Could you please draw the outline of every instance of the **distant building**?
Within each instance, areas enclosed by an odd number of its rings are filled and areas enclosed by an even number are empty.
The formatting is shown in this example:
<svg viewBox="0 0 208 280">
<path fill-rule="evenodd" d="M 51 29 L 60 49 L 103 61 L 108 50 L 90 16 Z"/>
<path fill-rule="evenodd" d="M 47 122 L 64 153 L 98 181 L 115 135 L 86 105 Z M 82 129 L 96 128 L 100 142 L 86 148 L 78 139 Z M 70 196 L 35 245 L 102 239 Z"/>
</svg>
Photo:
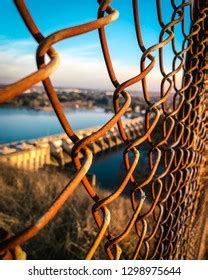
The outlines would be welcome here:
<svg viewBox="0 0 208 280">
<path fill-rule="evenodd" d="M 23 92 L 24 94 L 28 94 L 32 92 L 32 89 L 29 89 Z"/>
<path fill-rule="evenodd" d="M 107 96 L 112 96 L 114 92 L 112 91 L 106 91 L 105 94 Z"/>
<path fill-rule="evenodd" d="M 141 109 L 139 105 L 137 105 L 136 107 L 135 105 L 134 112 L 136 112 L 137 113 L 141 111 Z"/>
</svg>

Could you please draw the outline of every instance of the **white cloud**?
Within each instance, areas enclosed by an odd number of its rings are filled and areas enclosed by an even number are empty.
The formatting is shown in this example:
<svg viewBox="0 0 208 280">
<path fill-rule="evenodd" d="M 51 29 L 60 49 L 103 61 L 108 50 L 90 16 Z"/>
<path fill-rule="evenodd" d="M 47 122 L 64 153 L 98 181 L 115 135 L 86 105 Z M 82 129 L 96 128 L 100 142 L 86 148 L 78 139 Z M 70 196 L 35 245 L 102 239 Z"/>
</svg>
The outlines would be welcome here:
<svg viewBox="0 0 208 280">
<path fill-rule="evenodd" d="M 56 86 L 70 86 L 75 87 L 98 88 L 104 89 L 107 88 L 113 88 L 108 75 L 104 60 L 101 53 L 99 44 L 86 45 L 75 47 L 66 47 L 62 42 L 62 46 L 55 46 L 59 52 L 61 57 L 61 64 L 58 70 L 51 76 L 52 80 Z M 9 41 L 5 39 L 1 39 L 0 52 L 0 69 L 2 69 L 0 76 L 0 84 L 5 84 L 13 82 L 37 70 L 36 69 L 35 54 L 37 46 L 36 42 L 33 39 L 29 40 Z M 113 61 L 113 63 L 118 79 L 120 83 L 138 74 L 140 70 L 139 63 L 138 61 L 138 67 L 122 64 L 122 57 L 120 61 Z M 153 74 L 151 80 L 150 89 L 153 89 L 158 79 L 158 74 Z M 141 81 L 140 83 L 131 88 L 138 90 L 141 88 Z"/>
<path fill-rule="evenodd" d="M 0 75 L 0 83 L 3 84 L 11 83 L 23 77 L 36 70 L 36 67 L 34 54 L 32 54 L 32 51 L 34 51 L 36 47 L 36 44 L 31 40 L 7 41 L 9 40 L 3 39 L 2 38 L 0 45 L 0 58 L 1 56 L 0 65 L 1 72 Z"/>
</svg>

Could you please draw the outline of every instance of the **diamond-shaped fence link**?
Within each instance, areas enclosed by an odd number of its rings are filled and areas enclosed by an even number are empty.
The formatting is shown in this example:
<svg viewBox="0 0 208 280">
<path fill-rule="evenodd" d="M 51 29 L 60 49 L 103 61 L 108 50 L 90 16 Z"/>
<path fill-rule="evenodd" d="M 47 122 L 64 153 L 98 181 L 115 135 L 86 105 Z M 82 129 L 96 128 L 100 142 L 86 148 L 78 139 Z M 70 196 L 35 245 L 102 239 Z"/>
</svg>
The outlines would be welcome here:
<svg viewBox="0 0 208 280">
<path fill-rule="evenodd" d="M 202 173 L 205 162 L 206 124 L 206 62 L 208 35 L 206 30 L 207 24 L 208 2 L 203 0 L 189 1 L 184 0 L 178 1 L 170 0 L 172 11 L 171 22 L 164 23 L 162 5 L 160 0 L 152 1 L 155 3 L 160 27 L 160 34 L 158 44 L 152 45 L 144 42 L 140 22 L 140 18 L 145 16 L 139 12 L 142 1 L 134 0 L 128 1 L 127 5 L 132 5 L 136 35 L 138 46 L 142 54 L 139 58 L 138 74 L 130 79 L 120 83 L 114 70 L 114 66 L 108 46 L 108 37 L 105 31 L 105 27 L 118 19 L 118 11 L 113 8 L 113 1 L 107 0 L 98 0 L 98 11 L 96 20 L 55 32 L 47 37 L 43 36 L 27 8 L 24 0 L 15 0 L 14 2 L 25 24 L 38 45 L 36 56 L 38 70 L 16 82 L 0 89 L 0 104 L 17 96 L 37 83 L 42 82 L 49 99 L 58 118 L 65 132 L 73 143 L 72 156 L 74 166 L 76 170 L 74 176 L 45 213 L 32 224 L 20 232 L 9 236 L 5 235 L 0 244 L 0 252 L 3 259 L 12 258 L 13 252 L 19 250 L 21 245 L 33 238 L 52 220 L 75 190 L 82 184 L 94 203 L 91 214 L 98 229 L 98 233 L 87 253 L 86 259 L 93 259 L 100 243 L 104 241 L 106 257 L 110 259 L 177 259 L 198 258 L 201 238 L 203 234 L 205 185 L 202 179 Z M 59 67 L 59 54 L 52 45 L 56 43 L 94 30 L 98 30 L 103 54 L 110 79 L 115 89 L 113 97 L 114 113 L 113 117 L 95 132 L 80 139 L 73 130 L 65 115 L 50 76 Z M 122 183 L 109 195 L 101 198 L 86 176 L 93 160 L 93 153 L 90 149 L 90 144 L 98 140 L 108 132 L 116 124 L 124 144 L 123 155 L 125 166 Z M 133 141 L 129 139 L 123 127 L 122 117 L 131 105 L 131 95 L 128 91 L 128 87 L 141 82 L 143 95 L 147 106 L 145 117 L 143 134 Z M 115 235 L 111 228 L 111 212 L 108 208 L 117 204 L 119 198 L 130 185 L 132 214 L 127 224 L 119 234 Z M 160 98 L 155 99 L 151 97 L 148 78 L 156 66 L 159 61 L 159 70 L 162 78 L 158 82 L 160 89 Z M 144 144 L 149 147 L 147 171 L 142 179 L 137 175 L 138 169 L 142 170 L 140 150 Z M 166 72 L 164 65 L 165 56 L 163 50 L 165 46 L 170 46 L 174 55 L 170 71 Z M 123 244 L 133 231 L 136 236 L 137 241 L 132 251 L 127 253 Z M 175 28 L 180 28 L 184 40 L 180 50 L 175 39 Z M 190 18 L 191 30 L 187 33 L 185 26 L 185 18 L 188 14 Z M 50 58 L 49 63 L 45 61 L 46 54 Z"/>
</svg>

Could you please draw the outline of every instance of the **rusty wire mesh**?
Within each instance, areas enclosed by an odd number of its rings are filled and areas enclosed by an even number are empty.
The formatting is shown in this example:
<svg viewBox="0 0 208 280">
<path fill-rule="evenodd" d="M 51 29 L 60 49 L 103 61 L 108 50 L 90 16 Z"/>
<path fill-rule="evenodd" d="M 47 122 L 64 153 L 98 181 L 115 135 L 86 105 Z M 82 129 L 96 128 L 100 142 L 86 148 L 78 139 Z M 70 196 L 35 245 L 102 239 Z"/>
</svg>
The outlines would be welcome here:
<svg viewBox="0 0 208 280">
<path fill-rule="evenodd" d="M 171 0 L 172 10 L 172 17 L 169 23 L 164 22 L 160 0 L 155 0 L 158 18 L 161 29 L 158 43 L 151 46 L 144 42 L 140 24 L 140 7 L 142 1 L 133 0 L 127 3 L 132 5 L 136 35 L 138 46 L 142 53 L 138 75 L 121 83 L 117 79 L 108 45 L 108 41 L 105 32 L 105 26 L 116 20 L 119 13 L 111 7 L 110 0 L 98 1 L 97 19 L 79 26 L 71 27 L 56 32 L 45 38 L 41 33 L 29 12 L 23 0 L 14 0 L 15 4 L 31 34 L 38 43 L 36 58 L 38 70 L 13 84 L 7 86 L 0 90 L 0 104 L 19 95 L 36 83 L 42 82 L 55 112 L 65 132 L 73 142 L 72 157 L 76 172 L 68 184 L 48 209 L 34 224 L 18 233 L 4 239 L 0 244 L 2 258 L 11 258 L 10 252 L 32 238 L 50 222 L 81 182 L 94 203 L 92 214 L 98 229 L 98 233 L 87 254 L 85 259 L 93 259 L 100 244 L 104 239 L 106 256 L 110 259 L 187 259 L 190 253 L 190 245 L 193 241 L 193 230 L 200 213 L 199 208 L 204 191 L 204 186 L 201 182 L 200 177 L 205 160 L 204 154 L 206 138 L 205 78 L 206 64 L 206 52 L 207 42 L 206 29 L 208 6 L 207 1 L 177 1 Z M 59 55 L 52 46 L 59 41 L 91 31 L 98 29 L 101 46 L 110 79 L 115 89 L 113 97 L 114 116 L 97 131 L 80 140 L 67 120 L 51 80 L 50 76 L 57 68 L 59 64 Z M 92 142 L 97 140 L 113 127 L 117 125 L 124 144 L 123 156 L 126 169 L 122 182 L 109 196 L 101 198 L 86 176 L 93 160 L 93 154 L 89 147 Z M 122 117 L 131 105 L 131 97 L 126 88 L 137 83 L 142 83 L 143 94 L 147 107 L 145 117 L 144 134 L 133 141 L 129 140 L 122 123 Z M 109 229 L 111 224 L 111 212 L 108 205 L 114 206 L 124 191 L 130 184 L 131 194 L 132 215 L 122 232 L 116 235 Z M 149 93 L 148 75 L 152 72 L 158 59 L 162 77 L 160 84 L 160 98 L 154 100 Z M 137 174 L 138 169 L 142 169 L 140 154 L 140 149 L 145 143 L 149 148 L 148 172 L 142 180 Z M 174 55 L 171 72 L 166 72 L 164 65 L 164 59 L 163 47 L 170 45 Z M 123 244 L 133 231 L 136 236 L 137 241 L 132 252 L 128 254 L 124 250 Z M 179 50 L 174 36 L 176 26 L 180 28 L 183 35 L 183 44 Z M 189 13 L 191 25 L 190 32 L 185 31 L 185 11 Z M 47 54 L 51 60 L 46 64 L 45 59 Z M 183 77 L 177 77 L 182 70 Z M 82 152 L 84 159 L 79 159 Z M 156 51 L 159 55 L 155 56 Z"/>
</svg>

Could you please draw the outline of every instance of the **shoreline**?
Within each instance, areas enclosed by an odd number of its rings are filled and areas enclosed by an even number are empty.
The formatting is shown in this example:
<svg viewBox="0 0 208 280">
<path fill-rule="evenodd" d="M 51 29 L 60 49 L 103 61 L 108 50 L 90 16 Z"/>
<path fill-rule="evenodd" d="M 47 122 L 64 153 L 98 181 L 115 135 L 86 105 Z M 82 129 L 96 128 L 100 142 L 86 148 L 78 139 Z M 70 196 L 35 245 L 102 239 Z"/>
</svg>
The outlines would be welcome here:
<svg viewBox="0 0 208 280">
<path fill-rule="evenodd" d="M 36 107 L 28 106 L 16 106 L 9 104 L 3 104 L 0 108 L 11 109 L 24 109 L 33 110 L 39 112 L 37 111 L 46 112 L 53 112 L 54 110 L 52 106 L 34 106 Z M 81 110 L 87 110 L 100 109 L 107 112 L 114 112 L 111 110 L 106 108 L 95 106 L 90 107 L 80 106 L 66 106 L 62 105 L 63 109 Z"/>
</svg>

